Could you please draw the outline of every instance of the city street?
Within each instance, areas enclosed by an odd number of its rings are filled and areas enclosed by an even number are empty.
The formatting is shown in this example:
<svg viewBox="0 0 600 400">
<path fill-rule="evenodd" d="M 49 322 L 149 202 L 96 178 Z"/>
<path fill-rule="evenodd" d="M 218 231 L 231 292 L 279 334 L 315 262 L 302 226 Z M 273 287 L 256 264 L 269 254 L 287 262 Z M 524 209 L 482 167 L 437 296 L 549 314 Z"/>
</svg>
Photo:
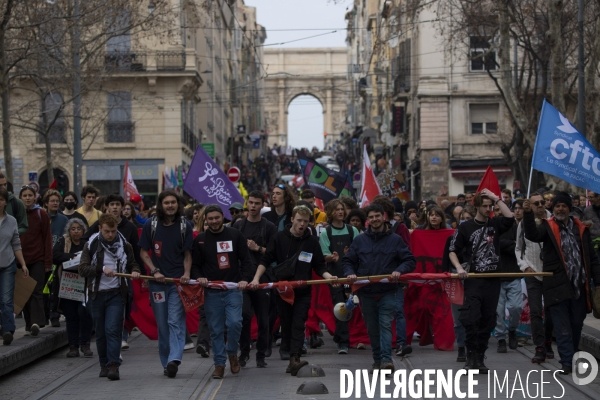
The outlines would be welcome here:
<svg viewBox="0 0 600 400">
<path fill-rule="evenodd" d="M 340 369 L 347 369 L 353 371 L 371 367 L 371 351 L 352 349 L 348 355 L 337 355 L 332 341 L 326 330 L 324 334 L 325 346 L 315 350 L 311 349 L 305 358 L 309 363 L 319 365 L 325 372 L 325 377 L 293 377 L 285 373 L 287 362 L 279 359 L 278 348 L 274 348 L 273 356 L 267 359 L 268 365 L 266 369 L 256 369 L 252 351 L 251 359 L 238 376 L 234 376 L 227 370 L 223 380 L 211 380 L 212 359 L 202 358 L 192 350 L 185 351 L 183 362 L 175 379 L 165 378 L 158 359 L 157 342 L 149 340 L 138 332 L 134 332 L 130 340 L 130 349 L 122 353 L 124 361 L 120 369 L 121 381 L 112 381 L 98 377 L 99 368 L 97 358 L 65 358 L 66 348 L 59 350 L 27 366 L 0 377 L 0 399 L 96 399 L 117 398 L 168 399 L 213 399 L 217 400 L 254 399 L 340 399 Z M 493 386 L 488 387 L 488 375 L 479 375 L 474 391 L 481 398 L 532 398 L 595 399 L 600 398 L 600 379 L 596 378 L 592 384 L 585 386 L 574 385 L 572 378 L 557 375 L 558 383 L 552 376 L 558 365 L 554 359 L 538 368 L 529 362 L 533 347 L 528 345 L 502 355 L 495 352 L 495 339 L 491 339 L 486 362 L 487 367 L 496 369 L 497 380 L 495 396 Z M 414 369 L 452 369 L 455 373 L 462 364 L 455 361 L 456 353 L 436 351 L 432 346 L 422 347 L 416 345 L 411 355 L 403 359 L 394 356 L 396 370 L 407 370 L 407 375 Z M 328 390 L 329 394 L 295 394 L 298 388 L 304 381 L 321 381 Z M 349 398 L 368 398 L 363 384 L 359 397 L 354 391 Z M 460 390 L 467 393 L 467 377 L 460 378 Z M 543 375 L 545 384 L 541 385 L 540 372 L 532 372 L 540 369 L 551 370 Z M 382 398 L 378 384 L 373 398 Z M 393 394 L 393 378 L 392 384 L 385 393 Z M 434 395 L 437 389 L 434 383 L 431 390 Z M 406 398 L 423 397 L 411 396 L 407 389 Z M 508 370 L 507 380 L 500 390 Z M 416 379 L 424 380 L 422 375 Z M 493 374 L 490 379 L 493 385 Z"/>
</svg>

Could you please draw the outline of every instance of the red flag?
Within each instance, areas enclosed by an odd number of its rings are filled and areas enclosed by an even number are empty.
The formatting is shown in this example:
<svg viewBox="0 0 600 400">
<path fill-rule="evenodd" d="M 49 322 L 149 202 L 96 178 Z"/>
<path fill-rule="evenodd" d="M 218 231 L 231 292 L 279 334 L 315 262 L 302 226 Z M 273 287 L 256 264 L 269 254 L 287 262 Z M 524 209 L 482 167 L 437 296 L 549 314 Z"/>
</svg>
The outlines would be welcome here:
<svg viewBox="0 0 600 400">
<path fill-rule="evenodd" d="M 325 207 L 323 203 L 322 199 L 316 198 L 315 201 L 315 205 L 319 210 L 324 211 L 325 211 Z"/>
<path fill-rule="evenodd" d="M 484 189 L 488 189 L 497 196 L 501 197 L 501 191 L 498 180 L 491 166 L 488 166 L 486 171 L 478 188 L 476 192 L 480 192 Z"/>
<path fill-rule="evenodd" d="M 55 177 L 54 179 L 51 184 L 50 183 L 49 189 L 56 189 L 57 187 L 57 180 Z"/>
<path fill-rule="evenodd" d="M 180 283 L 180 279 L 174 279 L 174 282 L 185 309 L 186 313 L 196 309 L 201 306 L 204 302 L 204 287 L 199 284 L 189 284 L 183 285 Z"/>
<path fill-rule="evenodd" d="M 363 155 L 362 183 L 360 198 L 362 207 L 368 206 L 375 196 L 381 194 L 381 190 L 375 177 L 373 172 L 367 150 L 365 144 Z"/>
<path fill-rule="evenodd" d="M 127 161 L 126 162 L 124 171 L 123 190 L 124 196 L 126 201 L 130 201 L 131 197 L 134 195 L 140 195 L 135 184 Z"/>
</svg>

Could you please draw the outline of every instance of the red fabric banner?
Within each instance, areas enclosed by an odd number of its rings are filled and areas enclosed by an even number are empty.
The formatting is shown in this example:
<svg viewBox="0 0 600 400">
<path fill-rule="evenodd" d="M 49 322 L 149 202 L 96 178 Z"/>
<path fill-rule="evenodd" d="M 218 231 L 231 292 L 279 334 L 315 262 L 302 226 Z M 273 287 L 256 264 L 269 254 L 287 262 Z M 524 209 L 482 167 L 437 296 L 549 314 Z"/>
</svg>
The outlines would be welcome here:
<svg viewBox="0 0 600 400">
<path fill-rule="evenodd" d="M 449 273 L 440 274 L 444 249 L 447 238 L 455 232 L 450 229 L 440 230 L 414 230 L 411 236 L 411 249 L 417 261 L 417 266 L 414 273 L 403 275 L 404 280 L 414 275 L 423 277 L 423 281 L 410 281 L 408 288 L 405 292 L 405 310 L 407 342 L 411 343 L 415 331 L 421 335 L 420 346 L 434 344 L 434 349 L 450 351 L 454 349 L 455 338 L 450 303 L 444 289 L 444 280 L 435 278 L 425 282 L 426 277 L 441 276 L 450 277 Z M 435 284 L 420 284 L 422 283 L 437 283 Z"/>
<path fill-rule="evenodd" d="M 491 166 L 488 166 L 480 184 L 476 192 L 478 193 L 482 191 L 483 189 L 487 189 L 494 193 L 497 196 L 501 196 L 501 191 L 500 187 L 499 182 Z"/>
<path fill-rule="evenodd" d="M 184 306 L 185 312 L 187 313 L 200 307 L 204 302 L 204 287 L 198 284 L 191 285 L 187 284 L 182 285 L 180 282 L 180 279 L 174 279 L 174 282 L 180 297 Z"/>
</svg>

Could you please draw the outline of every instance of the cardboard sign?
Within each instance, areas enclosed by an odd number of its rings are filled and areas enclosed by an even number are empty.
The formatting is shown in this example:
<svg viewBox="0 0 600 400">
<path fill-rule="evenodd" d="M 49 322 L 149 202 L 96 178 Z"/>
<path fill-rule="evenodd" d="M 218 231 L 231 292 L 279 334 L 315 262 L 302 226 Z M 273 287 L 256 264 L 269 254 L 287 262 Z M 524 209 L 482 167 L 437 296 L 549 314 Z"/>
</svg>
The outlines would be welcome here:
<svg viewBox="0 0 600 400">
<path fill-rule="evenodd" d="M 23 309 L 25 305 L 29 299 L 34 290 L 37 283 L 33 278 L 29 277 L 25 278 L 23 271 L 18 268 L 15 277 L 14 304 L 14 314 L 19 314 Z"/>
<path fill-rule="evenodd" d="M 80 263 L 81 253 L 81 251 L 78 256 L 75 258 L 71 260 L 67 261 L 62 264 L 64 270 L 71 270 L 77 271 Z"/>
<path fill-rule="evenodd" d="M 85 278 L 76 273 L 68 271 L 62 271 L 62 277 L 60 283 L 60 288 L 58 296 L 60 298 L 68 299 L 78 301 L 84 301 L 85 297 L 84 295 L 85 289 Z"/>
</svg>

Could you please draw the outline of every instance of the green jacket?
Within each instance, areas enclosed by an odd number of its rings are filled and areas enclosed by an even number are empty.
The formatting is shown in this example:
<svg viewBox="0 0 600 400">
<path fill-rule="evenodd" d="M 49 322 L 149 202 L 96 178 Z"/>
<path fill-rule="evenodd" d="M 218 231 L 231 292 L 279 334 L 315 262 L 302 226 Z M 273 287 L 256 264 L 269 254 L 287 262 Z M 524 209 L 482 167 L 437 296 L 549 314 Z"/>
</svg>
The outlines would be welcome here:
<svg viewBox="0 0 600 400">
<path fill-rule="evenodd" d="M 19 235 L 26 233 L 28 229 L 28 221 L 27 216 L 26 209 L 23 203 L 20 199 L 15 198 L 13 194 L 9 192 L 9 200 L 6 206 L 6 212 L 17 220 L 18 227 L 18 231 Z M 17 206 L 17 210 L 16 216 L 13 209 L 13 205 L 16 201 Z"/>
</svg>

